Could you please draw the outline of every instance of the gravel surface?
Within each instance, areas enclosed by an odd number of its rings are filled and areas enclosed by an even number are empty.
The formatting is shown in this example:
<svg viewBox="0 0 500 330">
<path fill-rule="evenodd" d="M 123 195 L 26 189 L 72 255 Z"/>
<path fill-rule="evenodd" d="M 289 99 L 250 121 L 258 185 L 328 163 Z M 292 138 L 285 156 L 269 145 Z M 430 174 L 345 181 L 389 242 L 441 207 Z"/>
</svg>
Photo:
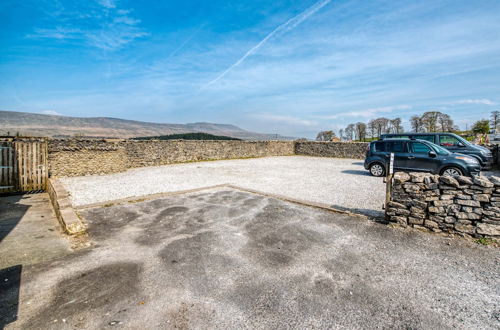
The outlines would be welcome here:
<svg viewBox="0 0 500 330">
<path fill-rule="evenodd" d="M 381 178 L 371 177 L 363 167 L 361 160 L 292 156 L 235 160 L 231 160 L 191 163 L 133 169 L 120 173 L 107 175 L 66 178 L 60 179 L 70 193 L 73 205 L 78 206 L 109 201 L 118 199 L 151 194 L 187 190 L 222 184 L 230 184 L 267 193 L 281 195 L 306 201 L 326 204 L 339 209 L 344 209 L 372 216 L 382 216 L 382 207 L 385 195 L 385 186 Z"/>
<path fill-rule="evenodd" d="M 1 270 L 0 306 L 19 302 L 19 321 L 7 325 L 7 329 L 129 329 L 499 329 L 500 295 L 498 279 L 498 250 L 461 239 L 442 237 L 408 229 L 393 229 L 373 221 L 317 209 L 224 187 L 140 202 L 85 210 L 81 213 L 89 225 L 89 233 L 95 243 L 91 248 L 49 262 L 23 267 L 20 290 L 12 285 L 12 277 Z M 0 308 L 0 329 L 3 316 L 10 322 L 13 315 L 3 315 Z"/>
</svg>

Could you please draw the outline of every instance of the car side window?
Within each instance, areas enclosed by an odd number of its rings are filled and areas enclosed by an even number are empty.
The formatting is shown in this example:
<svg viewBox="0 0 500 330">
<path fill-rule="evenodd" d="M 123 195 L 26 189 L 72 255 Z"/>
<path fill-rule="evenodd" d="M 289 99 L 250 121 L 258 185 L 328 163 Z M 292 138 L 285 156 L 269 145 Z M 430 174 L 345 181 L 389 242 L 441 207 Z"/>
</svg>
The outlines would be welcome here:
<svg viewBox="0 0 500 330">
<path fill-rule="evenodd" d="M 386 142 L 386 150 L 387 152 L 396 153 L 400 153 L 404 152 L 404 143 L 400 141 L 395 141 L 393 142 Z"/>
<path fill-rule="evenodd" d="M 416 139 L 428 141 L 434 143 L 435 141 L 435 137 L 432 135 L 420 135 L 422 136 L 417 135 L 413 137 Z"/>
<path fill-rule="evenodd" d="M 422 154 L 428 154 L 431 149 L 430 147 L 425 144 L 419 142 L 416 142 L 412 143 L 412 151 L 413 153 Z"/>
<path fill-rule="evenodd" d="M 374 151 L 377 152 L 385 152 L 385 143 L 383 142 L 377 142 L 373 145 L 375 145 L 375 147 Z"/>
<path fill-rule="evenodd" d="M 439 142 L 441 146 L 446 147 L 457 147 L 460 142 L 458 139 L 452 136 L 448 135 L 440 135 L 439 138 Z"/>
</svg>

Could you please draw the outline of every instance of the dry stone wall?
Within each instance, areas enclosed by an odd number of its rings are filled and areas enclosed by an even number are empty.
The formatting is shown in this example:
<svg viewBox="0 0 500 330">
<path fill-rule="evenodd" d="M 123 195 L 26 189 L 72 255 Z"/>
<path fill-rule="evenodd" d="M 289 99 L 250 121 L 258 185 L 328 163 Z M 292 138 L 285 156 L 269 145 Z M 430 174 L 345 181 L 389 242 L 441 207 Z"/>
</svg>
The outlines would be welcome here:
<svg viewBox="0 0 500 330">
<path fill-rule="evenodd" d="M 368 143 L 361 143 L 354 142 L 350 143 L 342 142 L 327 142 L 297 141 L 295 144 L 295 154 L 299 155 L 303 155 L 321 157 L 347 158 L 354 159 L 364 159 L 366 154 L 366 150 Z"/>
<path fill-rule="evenodd" d="M 472 178 L 463 176 L 453 177 L 442 176 L 423 173 L 412 173 L 396 172 L 392 184 L 391 199 L 386 208 L 386 216 L 390 221 L 399 223 L 400 225 L 424 228 L 437 232 L 445 232 L 465 234 L 477 237 L 487 237 L 500 238 L 500 177 L 491 177 L 477 176 Z"/>
<path fill-rule="evenodd" d="M 126 144 L 123 140 L 119 141 L 89 140 L 65 139 L 60 139 L 56 140 L 49 140 L 48 146 L 49 152 L 49 172 L 52 177 L 67 176 L 75 176 L 95 174 L 104 174 L 124 171 L 129 168 L 133 167 L 127 157 L 126 148 Z"/>
<path fill-rule="evenodd" d="M 105 174 L 119 172 L 132 168 L 147 166 L 156 166 L 176 163 L 197 161 L 274 156 L 294 155 L 294 141 L 192 141 L 180 140 L 158 141 L 105 140 L 55 139 L 49 141 L 49 158 L 50 174 L 54 177 Z"/>
<path fill-rule="evenodd" d="M 363 159 L 365 155 L 367 143 L 315 142 L 281 141 L 232 141 L 176 140 L 161 141 L 105 140 L 73 139 L 50 139 L 49 144 L 49 158 L 50 172 L 52 177 L 91 175 L 121 172 L 131 168 L 197 161 L 292 155 L 296 154 L 323 157 Z"/>
</svg>

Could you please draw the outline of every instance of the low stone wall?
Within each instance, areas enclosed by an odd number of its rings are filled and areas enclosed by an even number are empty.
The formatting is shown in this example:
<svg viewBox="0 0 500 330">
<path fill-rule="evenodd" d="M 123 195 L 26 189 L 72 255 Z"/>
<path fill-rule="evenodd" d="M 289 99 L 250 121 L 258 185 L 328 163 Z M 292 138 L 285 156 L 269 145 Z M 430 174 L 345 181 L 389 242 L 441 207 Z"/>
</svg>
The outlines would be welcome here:
<svg viewBox="0 0 500 330">
<path fill-rule="evenodd" d="M 366 154 L 366 150 L 368 143 L 360 143 L 354 142 L 350 143 L 344 142 L 301 142 L 297 141 L 295 144 L 295 154 L 299 155 L 303 155 L 321 157 L 347 158 L 354 159 L 364 159 Z"/>
<path fill-rule="evenodd" d="M 391 200 L 386 207 L 386 216 L 390 221 L 399 223 L 400 225 L 424 228 L 437 232 L 443 231 L 453 233 L 465 234 L 477 237 L 490 237 L 499 238 L 500 234 L 500 178 L 479 176 L 472 178 L 463 176 L 455 177 L 450 177 L 421 173 L 409 173 L 397 172 L 392 182 Z"/>
<path fill-rule="evenodd" d="M 116 173 L 132 168 L 147 166 L 156 166 L 177 163 L 197 161 L 276 156 L 294 155 L 294 141 L 211 141 L 171 140 L 165 141 L 97 140 L 57 139 L 49 141 L 49 163 L 51 176 L 56 177 Z"/>
<path fill-rule="evenodd" d="M 75 212 L 71 205 L 68 192 L 64 188 L 62 184 L 55 179 L 49 179 L 47 189 L 53 208 L 55 214 L 64 232 L 71 235 L 76 235 L 86 233 L 86 227 Z"/>
</svg>

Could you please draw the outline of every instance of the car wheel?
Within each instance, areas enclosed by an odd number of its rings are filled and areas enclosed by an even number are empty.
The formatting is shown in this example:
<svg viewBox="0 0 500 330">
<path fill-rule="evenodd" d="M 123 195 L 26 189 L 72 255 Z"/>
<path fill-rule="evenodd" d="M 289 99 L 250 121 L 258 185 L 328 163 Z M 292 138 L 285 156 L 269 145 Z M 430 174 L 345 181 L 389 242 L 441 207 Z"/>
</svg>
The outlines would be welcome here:
<svg viewBox="0 0 500 330">
<path fill-rule="evenodd" d="M 385 172 L 385 168 L 382 164 L 378 163 L 371 164 L 369 170 L 371 175 L 376 177 L 380 177 L 384 176 Z"/>
<path fill-rule="evenodd" d="M 462 176 L 463 174 L 462 170 L 458 169 L 460 168 L 452 167 L 447 167 L 449 168 L 445 168 L 441 173 L 441 175 L 446 176 Z"/>
</svg>

